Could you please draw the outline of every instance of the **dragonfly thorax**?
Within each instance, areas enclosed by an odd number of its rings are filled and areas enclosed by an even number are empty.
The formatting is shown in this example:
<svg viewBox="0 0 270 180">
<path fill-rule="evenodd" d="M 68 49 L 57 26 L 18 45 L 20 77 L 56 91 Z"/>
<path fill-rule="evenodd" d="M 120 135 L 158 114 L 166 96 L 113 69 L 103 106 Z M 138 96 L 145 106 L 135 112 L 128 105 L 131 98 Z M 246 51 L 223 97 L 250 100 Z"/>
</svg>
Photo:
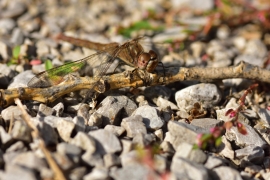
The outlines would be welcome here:
<svg viewBox="0 0 270 180">
<path fill-rule="evenodd" d="M 139 69 L 142 69 L 147 71 L 148 72 L 153 72 L 156 67 L 158 63 L 158 59 L 157 57 L 158 57 L 156 53 L 152 50 L 151 49 L 148 53 L 144 52 L 139 55 L 137 65 Z"/>
</svg>

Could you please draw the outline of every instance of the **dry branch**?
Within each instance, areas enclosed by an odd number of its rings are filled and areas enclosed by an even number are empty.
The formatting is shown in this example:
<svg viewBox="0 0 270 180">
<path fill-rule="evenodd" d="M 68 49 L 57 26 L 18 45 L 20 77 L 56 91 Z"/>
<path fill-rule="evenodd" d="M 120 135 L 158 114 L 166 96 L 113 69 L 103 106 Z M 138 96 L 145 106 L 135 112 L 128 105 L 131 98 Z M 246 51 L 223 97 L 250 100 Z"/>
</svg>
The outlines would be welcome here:
<svg viewBox="0 0 270 180">
<path fill-rule="evenodd" d="M 235 66 L 219 68 L 209 68 L 195 67 L 191 68 L 179 67 L 175 67 L 165 68 L 165 72 L 162 70 L 152 73 L 146 73 L 145 71 L 137 70 L 131 71 L 126 71 L 122 73 L 102 77 L 102 82 L 99 82 L 100 86 L 96 87 L 95 90 L 103 92 L 108 90 L 129 87 L 133 87 L 135 88 L 145 86 L 152 86 L 156 85 L 167 84 L 178 81 L 196 80 L 201 81 L 211 81 L 234 78 L 243 78 L 261 81 L 262 82 L 270 83 L 270 71 L 265 70 L 247 63 L 242 62 Z M 82 77 L 73 77 L 69 76 L 64 82 L 55 86 L 47 88 L 30 88 L 24 87 L 4 90 L 0 90 L 0 106 L 4 107 L 13 103 L 15 98 L 19 98 L 23 100 L 34 100 L 45 103 L 52 102 L 65 94 L 75 91 L 90 88 L 100 80 L 96 78 Z"/>
</svg>

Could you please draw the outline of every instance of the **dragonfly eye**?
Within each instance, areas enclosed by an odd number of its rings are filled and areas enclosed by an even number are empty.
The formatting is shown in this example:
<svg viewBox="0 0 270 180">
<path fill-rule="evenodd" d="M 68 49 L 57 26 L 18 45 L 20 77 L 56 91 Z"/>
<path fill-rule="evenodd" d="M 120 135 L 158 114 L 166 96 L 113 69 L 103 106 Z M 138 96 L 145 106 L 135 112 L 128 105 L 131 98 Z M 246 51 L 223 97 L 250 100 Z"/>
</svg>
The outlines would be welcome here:
<svg viewBox="0 0 270 180">
<path fill-rule="evenodd" d="M 140 54 L 140 55 L 138 59 L 138 65 L 137 63 L 138 68 L 143 69 L 145 69 L 151 57 L 152 56 L 148 53 L 144 53 Z"/>
<path fill-rule="evenodd" d="M 151 50 L 149 51 L 150 57 L 151 60 L 157 59 L 157 55 L 155 51 Z"/>
</svg>

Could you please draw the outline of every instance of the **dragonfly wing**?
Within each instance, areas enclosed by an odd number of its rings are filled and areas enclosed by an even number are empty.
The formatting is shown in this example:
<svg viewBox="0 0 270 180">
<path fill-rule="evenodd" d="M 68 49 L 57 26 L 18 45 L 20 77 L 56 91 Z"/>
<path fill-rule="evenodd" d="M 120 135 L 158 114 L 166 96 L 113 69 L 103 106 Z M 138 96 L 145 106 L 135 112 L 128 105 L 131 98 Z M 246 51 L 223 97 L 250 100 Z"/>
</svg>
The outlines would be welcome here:
<svg viewBox="0 0 270 180">
<path fill-rule="evenodd" d="M 78 71 L 80 69 L 85 66 L 86 62 L 90 59 L 93 58 L 93 55 L 92 55 L 85 58 L 72 62 L 70 62 L 61 66 L 53 68 L 49 70 L 42 72 L 38 74 L 34 77 L 28 82 L 28 87 L 37 88 L 43 88 L 50 87 L 54 85 L 56 85 L 60 83 L 64 80 L 64 76 L 70 73 Z"/>
</svg>

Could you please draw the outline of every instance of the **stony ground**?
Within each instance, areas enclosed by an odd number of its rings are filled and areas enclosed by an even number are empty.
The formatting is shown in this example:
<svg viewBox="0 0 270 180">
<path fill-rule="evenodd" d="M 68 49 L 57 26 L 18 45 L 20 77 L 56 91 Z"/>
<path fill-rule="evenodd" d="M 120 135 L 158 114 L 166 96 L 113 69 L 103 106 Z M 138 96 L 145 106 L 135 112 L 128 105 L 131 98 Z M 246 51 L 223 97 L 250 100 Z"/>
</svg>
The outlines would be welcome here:
<svg viewBox="0 0 270 180">
<path fill-rule="evenodd" d="M 243 125 L 245 133 L 241 132 L 241 128 L 233 126 L 225 131 L 221 131 L 214 139 L 220 137 L 221 144 L 215 147 L 209 139 L 207 148 L 194 148 L 196 144 L 202 146 L 202 134 L 209 134 L 213 138 L 213 133 L 235 117 L 232 113 L 228 116 L 229 109 L 237 109 L 240 105 L 238 100 L 254 81 L 245 79 L 228 79 L 214 83 L 192 82 L 178 82 L 164 86 L 146 87 L 133 90 L 127 88 L 100 95 L 97 100 L 97 107 L 93 110 L 88 103 L 83 103 L 82 92 L 72 92 L 49 104 L 43 104 L 36 101 L 23 101 L 32 122 L 39 132 L 39 137 L 34 135 L 22 116 L 21 110 L 16 104 L 1 108 L 0 145 L 0 179 L 58 179 L 117 179 L 121 180 L 144 179 L 220 180 L 270 180 L 270 139 L 269 84 L 259 82 L 258 88 L 249 93 L 244 99 L 241 111 L 237 112 L 238 121 Z M 36 74 L 45 70 L 45 60 L 51 60 L 53 67 L 91 55 L 94 51 L 54 39 L 57 34 L 64 33 L 71 36 L 103 43 L 114 42 L 122 43 L 129 39 L 142 35 L 150 37 L 150 44 L 154 45 L 164 66 L 206 67 L 226 67 L 244 61 L 269 70 L 270 27 L 267 20 L 270 15 L 264 17 L 262 9 L 270 9 L 269 1 L 244 1 L 260 13 L 260 19 L 252 13 L 246 14 L 245 18 L 239 17 L 226 22 L 220 17 L 227 13 L 241 12 L 241 6 L 229 7 L 224 6 L 215 14 L 212 10 L 218 6 L 221 1 L 208 0 L 200 1 L 187 1 L 161 0 L 149 1 L 119 0 L 115 1 L 103 0 L 82 1 L 54 0 L 41 1 L 35 0 L 0 0 L 0 7 L 0 85 L 0 89 L 26 87 L 29 80 Z M 125 67 L 119 66 L 115 72 L 123 71 Z M 40 144 L 40 140 L 46 144 L 46 151 Z M 213 12 L 211 17 L 202 12 Z M 163 41 L 172 42 L 165 47 Z M 50 152 L 52 159 L 44 152 Z M 51 164 L 56 163 L 59 169 Z"/>
</svg>

